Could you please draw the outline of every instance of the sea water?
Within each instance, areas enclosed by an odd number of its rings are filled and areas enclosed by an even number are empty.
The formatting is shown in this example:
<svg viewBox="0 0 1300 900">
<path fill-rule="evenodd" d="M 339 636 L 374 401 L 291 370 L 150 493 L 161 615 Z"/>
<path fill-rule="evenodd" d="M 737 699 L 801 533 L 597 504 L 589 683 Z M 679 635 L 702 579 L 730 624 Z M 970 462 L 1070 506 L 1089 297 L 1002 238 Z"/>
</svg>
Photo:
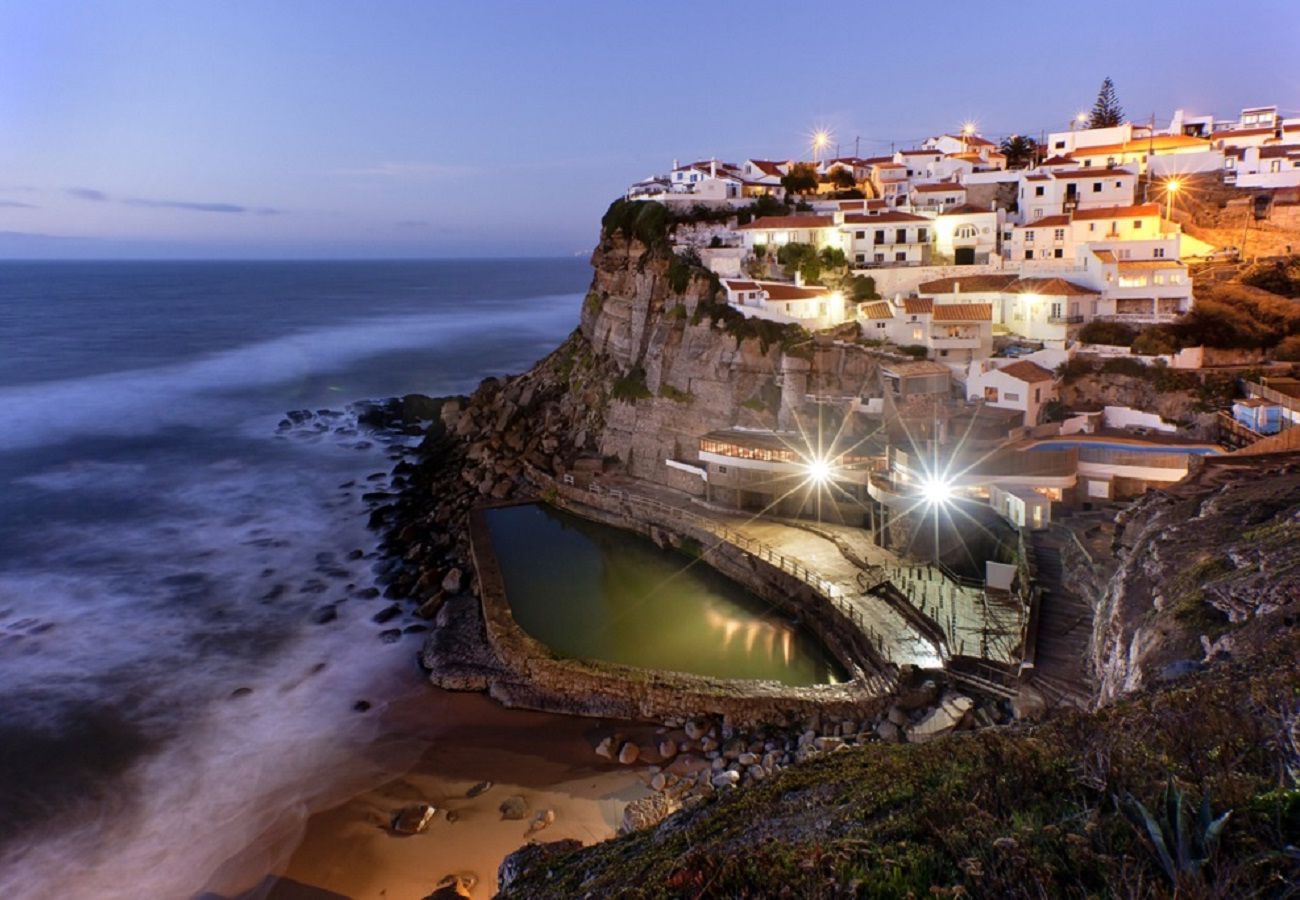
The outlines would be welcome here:
<svg viewBox="0 0 1300 900">
<path fill-rule="evenodd" d="M 376 558 L 362 494 L 382 484 L 400 450 L 338 416 L 327 429 L 279 427 L 286 409 L 344 410 L 351 401 L 417 392 L 433 395 L 468 392 L 485 376 L 522 371 L 574 328 L 589 269 L 581 260 L 289 263 L 0 263 L 0 897 L 175 897 L 242 889 L 250 875 L 271 869 L 309 813 L 419 753 L 377 725 L 384 704 L 423 685 L 416 662 L 422 634 L 391 631 L 415 623 L 408 615 L 378 626 L 371 617 L 389 601 L 367 598 Z"/>
</svg>

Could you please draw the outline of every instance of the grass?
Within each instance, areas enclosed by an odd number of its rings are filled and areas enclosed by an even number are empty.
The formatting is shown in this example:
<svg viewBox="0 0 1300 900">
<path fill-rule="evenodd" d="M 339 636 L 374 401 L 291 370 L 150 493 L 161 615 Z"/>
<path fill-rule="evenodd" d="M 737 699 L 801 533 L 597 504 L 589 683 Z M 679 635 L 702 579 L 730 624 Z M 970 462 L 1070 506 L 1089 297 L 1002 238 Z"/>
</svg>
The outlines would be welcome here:
<svg viewBox="0 0 1300 900">
<path fill-rule="evenodd" d="M 635 366 L 615 381 L 610 391 L 611 399 L 631 403 L 641 399 L 647 399 L 653 396 L 647 386 L 645 373 L 643 367 Z"/>
<path fill-rule="evenodd" d="M 683 404 L 689 404 L 693 402 L 696 397 L 688 391 L 684 391 L 665 383 L 659 387 L 659 397 Z"/>
<path fill-rule="evenodd" d="M 914 897 L 1171 896 L 1160 864 L 1119 809 L 1118 798 L 1130 794 L 1150 804 L 1158 798 L 1170 777 L 1194 798 L 1211 791 L 1216 812 L 1234 810 L 1218 853 L 1188 896 L 1280 895 L 1300 878 L 1300 857 L 1285 849 L 1300 843 L 1300 791 L 1281 773 L 1277 710 L 1294 707 L 1300 694 L 1300 635 L 1287 633 L 1266 654 L 1290 665 L 1226 664 L 1094 714 L 1069 714 L 1032 730 L 991 729 L 921 745 L 878 744 L 836 752 L 790 768 L 753 787 L 727 793 L 660 826 L 559 857 L 502 893 L 506 897 Z"/>
</svg>

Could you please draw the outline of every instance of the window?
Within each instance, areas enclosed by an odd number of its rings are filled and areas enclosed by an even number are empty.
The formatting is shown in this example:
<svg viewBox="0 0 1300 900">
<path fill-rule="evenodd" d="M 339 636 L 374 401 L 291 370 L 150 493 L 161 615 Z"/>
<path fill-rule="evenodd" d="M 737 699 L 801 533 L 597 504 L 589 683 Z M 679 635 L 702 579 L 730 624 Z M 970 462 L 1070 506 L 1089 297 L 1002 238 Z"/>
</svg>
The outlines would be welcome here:
<svg viewBox="0 0 1300 900">
<path fill-rule="evenodd" d="M 1172 273 L 1169 277 L 1169 284 L 1182 284 L 1182 277 L 1180 273 Z"/>
<path fill-rule="evenodd" d="M 1041 388 L 1034 388 L 1034 399 L 1035 403 L 1041 402 Z"/>
<path fill-rule="evenodd" d="M 1095 231 L 1096 227 L 1096 223 L 1090 221 L 1089 226 L 1089 231 L 1091 232 Z"/>
<path fill-rule="evenodd" d="M 906 243 L 906 229 L 902 228 L 898 228 L 896 231 L 895 243 Z"/>
<path fill-rule="evenodd" d="M 1163 285 L 1165 282 L 1165 278 L 1163 274 L 1156 272 L 1153 277 L 1153 283 L 1157 285 Z"/>
<path fill-rule="evenodd" d="M 923 243 L 928 240 L 927 232 L 927 228 L 919 228 L 917 234 L 917 241 Z"/>
<path fill-rule="evenodd" d="M 1165 257 L 1165 248 L 1153 248 L 1153 258 L 1160 259 Z"/>
<path fill-rule="evenodd" d="M 954 232 L 954 238 L 961 239 L 968 239 L 975 238 L 977 234 L 976 228 L 972 225 L 968 224 L 964 224 L 956 228 Z"/>
<path fill-rule="evenodd" d="M 905 251 L 900 251 L 895 253 L 895 261 L 900 262 L 905 262 L 907 259 L 907 255 Z"/>
<path fill-rule="evenodd" d="M 882 263 L 884 260 L 884 253 L 874 253 L 874 262 L 878 263 Z"/>
<path fill-rule="evenodd" d="M 854 233 L 855 240 L 861 240 L 865 239 L 866 235 L 865 230 L 859 230 Z"/>
<path fill-rule="evenodd" d="M 1063 248 L 1054 248 L 1054 257 L 1058 259 L 1063 259 Z"/>
<path fill-rule="evenodd" d="M 1028 260 L 1032 260 L 1034 258 L 1032 249 L 1028 249 L 1024 251 L 1024 259 Z"/>
<path fill-rule="evenodd" d="M 1025 243 L 1034 243 L 1034 230 L 1027 230 L 1025 233 Z"/>
<path fill-rule="evenodd" d="M 1102 191 L 1102 182 L 1094 182 L 1093 185 L 1093 192 L 1098 193 Z"/>
<path fill-rule="evenodd" d="M 1270 163 L 1269 173 L 1279 173 L 1281 170 L 1281 160 L 1272 160 Z"/>
<path fill-rule="evenodd" d="M 859 254 L 855 254 L 855 261 L 858 263 L 865 263 L 865 254 L 861 253 L 857 253 Z"/>
<path fill-rule="evenodd" d="M 885 241 L 885 232 L 883 229 L 875 230 L 874 241 L 875 244 L 883 244 Z"/>
<path fill-rule="evenodd" d="M 1053 302 L 1050 307 L 1050 318 L 1055 319 L 1060 319 L 1062 316 L 1062 304 L 1059 302 Z"/>
<path fill-rule="evenodd" d="M 1133 222 L 1133 228 L 1136 230 L 1141 229 L 1142 225 L 1142 219 L 1135 219 Z"/>
<path fill-rule="evenodd" d="M 1005 401 L 1014 402 L 1019 400 L 1019 396 L 1018 393 L 1006 392 L 1004 394 Z"/>
<path fill-rule="evenodd" d="M 1115 188 L 1118 189 L 1122 189 L 1122 182 L 1120 181 L 1116 181 L 1115 184 Z"/>
<path fill-rule="evenodd" d="M 1035 186 L 1035 196 L 1041 197 L 1045 195 L 1045 186 Z"/>
<path fill-rule="evenodd" d="M 1058 228 L 1054 229 L 1053 238 L 1056 241 L 1063 241 L 1065 238 L 1065 228 Z"/>
<path fill-rule="evenodd" d="M 1131 249 L 1124 248 L 1119 250 L 1119 258 L 1125 260 L 1130 259 L 1132 254 Z"/>
<path fill-rule="evenodd" d="M 718 472 L 721 474 L 726 474 L 728 470 L 726 466 L 718 466 Z"/>
<path fill-rule="evenodd" d="M 1060 150 L 1064 149 L 1066 145 L 1065 141 L 1056 141 L 1055 144 L 1055 149 Z"/>
<path fill-rule="evenodd" d="M 923 328 L 921 327 L 914 328 L 912 333 L 912 337 L 914 341 L 919 341 L 923 340 Z"/>
<path fill-rule="evenodd" d="M 998 388 L 989 386 L 984 389 L 984 401 L 992 403 L 996 403 L 999 398 L 999 393 Z"/>
</svg>

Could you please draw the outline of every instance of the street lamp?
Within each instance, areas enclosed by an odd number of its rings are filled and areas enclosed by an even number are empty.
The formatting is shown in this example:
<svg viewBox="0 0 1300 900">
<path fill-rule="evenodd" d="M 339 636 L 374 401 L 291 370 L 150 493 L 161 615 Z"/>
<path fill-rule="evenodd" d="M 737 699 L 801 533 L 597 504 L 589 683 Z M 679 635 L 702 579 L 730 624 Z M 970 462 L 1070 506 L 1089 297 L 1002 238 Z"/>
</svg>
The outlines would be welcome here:
<svg viewBox="0 0 1300 900">
<path fill-rule="evenodd" d="M 1176 178 L 1172 178 L 1165 181 L 1166 204 L 1166 220 L 1170 220 L 1173 200 L 1181 187 L 1181 182 Z"/>
<path fill-rule="evenodd" d="M 829 144 L 830 138 L 830 133 L 825 129 L 817 129 L 812 136 L 812 141 L 813 161 L 818 163 L 820 152 Z"/>
<path fill-rule="evenodd" d="M 921 496 L 933 516 L 933 556 L 936 567 L 941 562 L 940 549 L 940 510 L 945 509 L 953 497 L 953 482 L 941 475 L 929 475 L 920 484 Z"/>
<path fill-rule="evenodd" d="M 815 495 L 816 518 L 820 524 L 821 518 L 821 502 L 823 489 L 833 480 L 834 472 L 831 459 L 820 456 L 809 457 L 805 464 L 805 469 L 808 481 L 812 484 Z"/>
</svg>

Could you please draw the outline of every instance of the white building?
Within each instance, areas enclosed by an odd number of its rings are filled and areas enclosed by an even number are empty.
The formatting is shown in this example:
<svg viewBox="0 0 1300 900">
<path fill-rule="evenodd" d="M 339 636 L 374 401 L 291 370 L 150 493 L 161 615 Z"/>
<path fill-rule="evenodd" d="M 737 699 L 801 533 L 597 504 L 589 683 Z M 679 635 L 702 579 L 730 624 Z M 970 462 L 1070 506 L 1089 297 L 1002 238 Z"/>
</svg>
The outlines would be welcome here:
<svg viewBox="0 0 1300 900">
<path fill-rule="evenodd" d="M 1300 185 L 1300 143 L 1233 148 L 1224 150 L 1224 182 L 1244 188 L 1266 188 L 1289 187 Z"/>
<path fill-rule="evenodd" d="M 955 265 L 985 264 L 999 255 L 999 236 L 1003 227 L 1005 212 L 1000 209 L 994 210 L 965 205 L 944 209 L 934 220 L 935 252 L 939 257 L 952 260 Z"/>
<path fill-rule="evenodd" d="M 1081 170 L 1076 168 L 1064 169 L 1055 168 L 1025 172 L 1021 177 L 1018 192 L 1018 221 L 1029 223 L 1041 218 L 1080 209 L 1125 206 L 1133 202 L 1136 190 L 1137 176 L 1132 172 L 1122 169 Z"/>
<path fill-rule="evenodd" d="M 1031 361 L 1019 360 L 998 366 L 1001 360 L 986 359 L 970 362 L 966 380 L 966 395 L 968 400 L 980 401 L 989 406 L 1020 411 L 1024 414 L 1024 424 L 1031 427 L 1040 423 L 1043 407 L 1049 402 L 1059 398 L 1055 374 Z"/>
<path fill-rule="evenodd" d="M 875 214 L 844 214 L 842 230 L 845 237 L 843 247 L 851 264 L 858 268 L 895 265 L 927 265 L 930 261 L 934 226 L 931 219 L 915 214 L 892 210 Z"/>
<path fill-rule="evenodd" d="M 938 212 L 965 204 L 967 195 L 966 190 L 962 185 L 950 182 L 912 184 L 909 194 L 910 203 L 914 210 L 923 211 L 930 210 Z"/>
<path fill-rule="evenodd" d="M 893 301 L 881 301 L 859 304 L 858 317 L 861 334 L 867 340 L 885 340 L 900 346 L 921 346 L 926 348 L 930 357 L 942 362 L 965 362 L 990 356 L 992 352 L 992 306 L 986 303 L 961 303 L 939 304 L 927 299 L 904 298 Z"/>
<path fill-rule="evenodd" d="M 907 168 L 902 164 L 890 161 L 872 164 L 871 183 L 878 197 L 885 200 L 887 205 L 896 206 L 906 201 L 908 183 Z"/>
<path fill-rule="evenodd" d="M 1099 249 L 1113 250 L 1119 259 L 1143 259 L 1176 260 L 1180 258 L 1181 229 L 1178 225 L 1161 219 L 1158 203 L 1081 209 L 1068 214 L 1052 215 L 1025 223 L 1004 227 L 1003 257 L 1009 261 L 1031 261 L 1060 260 L 1060 265 L 1081 264 L 1083 255 Z"/>
<path fill-rule="evenodd" d="M 737 228 L 742 238 L 743 245 L 751 254 L 756 246 L 764 246 L 770 252 L 786 244 L 795 243 L 811 244 L 820 249 L 828 247 L 843 249 L 840 226 L 844 220 L 844 213 L 833 214 L 778 216 L 761 217 Z"/>
<path fill-rule="evenodd" d="M 822 287 L 803 287 L 782 282 L 730 279 L 721 279 L 727 295 L 727 302 L 748 317 L 762 318 L 783 323 L 796 323 L 811 329 L 824 328 L 847 321 L 846 306 L 842 293 Z"/>
<path fill-rule="evenodd" d="M 986 303 L 991 305 L 993 330 L 1037 341 L 1064 341 L 1082 323 L 1107 314 L 1101 292 L 1085 285 L 1058 277 L 1022 277 L 1015 274 L 984 274 L 944 278 L 922 283 L 917 290 L 918 294 L 939 304 L 962 303 Z"/>
</svg>

